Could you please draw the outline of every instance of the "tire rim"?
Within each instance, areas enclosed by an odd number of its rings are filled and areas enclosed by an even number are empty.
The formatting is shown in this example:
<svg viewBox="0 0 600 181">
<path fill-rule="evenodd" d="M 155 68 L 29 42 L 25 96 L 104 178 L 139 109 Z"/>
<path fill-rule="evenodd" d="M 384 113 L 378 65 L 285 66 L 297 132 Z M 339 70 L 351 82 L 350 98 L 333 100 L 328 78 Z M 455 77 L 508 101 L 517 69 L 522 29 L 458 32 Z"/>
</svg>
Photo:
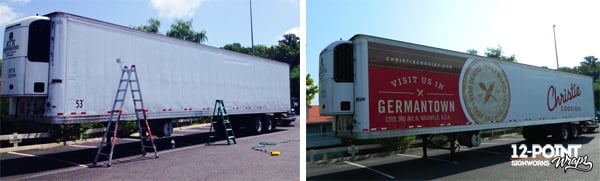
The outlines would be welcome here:
<svg viewBox="0 0 600 181">
<path fill-rule="evenodd" d="M 573 138 L 577 138 L 579 135 L 579 131 L 576 126 L 572 126 Z"/>
<path fill-rule="evenodd" d="M 171 122 L 165 122 L 163 126 L 163 134 L 166 136 L 170 136 L 172 133 L 172 124 L 169 123 Z"/>
<path fill-rule="evenodd" d="M 257 119 L 255 125 L 256 126 L 255 129 L 257 133 L 263 132 L 262 131 L 262 123 L 260 119 Z"/>
<path fill-rule="evenodd" d="M 267 119 L 267 129 L 268 131 L 272 131 L 273 127 L 273 123 L 271 119 Z"/>
<path fill-rule="evenodd" d="M 567 140 L 569 135 L 568 133 L 568 129 L 567 129 L 564 127 L 563 126 L 562 133 L 562 138 L 563 140 Z"/>
<path fill-rule="evenodd" d="M 588 129 L 585 125 L 581 127 L 582 132 L 587 132 L 588 130 Z"/>
</svg>

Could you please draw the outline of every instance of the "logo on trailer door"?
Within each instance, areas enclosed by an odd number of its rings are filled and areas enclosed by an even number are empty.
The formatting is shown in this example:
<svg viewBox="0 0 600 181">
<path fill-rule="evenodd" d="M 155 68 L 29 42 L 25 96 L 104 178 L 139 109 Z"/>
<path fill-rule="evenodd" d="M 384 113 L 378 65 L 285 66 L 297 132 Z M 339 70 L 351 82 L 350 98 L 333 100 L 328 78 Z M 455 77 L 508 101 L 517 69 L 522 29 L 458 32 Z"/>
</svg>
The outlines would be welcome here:
<svg viewBox="0 0 600 181">
<path fill-rule="evenodd" d="M 6 57 L 9 57 L 14 56 L 14 55 L 19 48 L 19 45 L 16 44 L 16 41 L 15 41 L 13 32 L 10 32 L 9 35 L 9 37 L 5 45 L 5 47 L 3 50 Z"/>
<path fill-rule="evenodd" d="M 464 104 L 468 114 L 474 122 L 478 124 L 503 122 L 507 115 L 510 105 L 510 101 L 511 97 L 509 83 L 506 74 L 500 65 L 496 62 L 475 60 L 467 67 L 462 82 L 462 96 Z"/>
</svg>

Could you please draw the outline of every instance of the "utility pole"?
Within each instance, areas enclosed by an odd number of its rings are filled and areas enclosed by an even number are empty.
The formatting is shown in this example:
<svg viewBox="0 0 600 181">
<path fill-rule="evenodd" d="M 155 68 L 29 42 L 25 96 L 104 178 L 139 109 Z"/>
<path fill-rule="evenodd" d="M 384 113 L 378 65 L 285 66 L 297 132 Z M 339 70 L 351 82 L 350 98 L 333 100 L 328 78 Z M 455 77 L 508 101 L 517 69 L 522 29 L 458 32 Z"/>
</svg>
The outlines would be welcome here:
<svg viewBox="0 0 600 181">
<path fill-rule="evenodd" d="M 558 71 L 559 68 L 559 64 L 557 50 L 556 38 L 555 27 L 557 25 L 553 25 L 554 41 L 555 48 L 556 60 L 556 65 Z"/>
<path fill-rule="evenodd" d="M 256 54 L 255 53 L 254 50 L 253 35 L 253 24 L 252 20 L 253 22 L 252 13 L 252 0 L 250 0 L 250 17 L 251 33 L 251 45 L 252 55 Z"/>
</svg>

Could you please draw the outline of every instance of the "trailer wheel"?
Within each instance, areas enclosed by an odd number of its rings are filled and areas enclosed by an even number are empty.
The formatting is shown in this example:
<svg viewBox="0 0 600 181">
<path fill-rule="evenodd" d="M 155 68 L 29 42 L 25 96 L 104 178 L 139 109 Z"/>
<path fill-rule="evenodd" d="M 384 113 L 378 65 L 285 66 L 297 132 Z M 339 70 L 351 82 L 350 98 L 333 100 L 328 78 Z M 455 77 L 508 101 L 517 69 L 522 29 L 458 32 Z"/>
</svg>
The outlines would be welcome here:
<svg viewBox="0 0 600 181">
<path fill-rule="evenodd" d="M 266 132 L 270 132 L 274 130 L 275 129 L 275 125 L 272 118 L 270 116 L 266 116 L 264 120 L 264 125 L 263 123 L 264 127 L 263 130 Z"/>
<path fill-rule="evenodd" d="M 553 140 L 561 142 L 567 141 L 569 137 L 569 133 L 568 124 L 558 124 L 554 127 L 552 136 Z"/>
<path fill-rule="evenodd" d="M 576 124 L 571 124 L 567 125 L 569 126 L 569 140 L 571 140 L 575 139 L 580 136 L 580 131 L 579 133 L 578 125 Z"/>
<path fill-rule="evenodd" d="M 583 133 L 587 133 L 591 132 L 589 128 L 584 124 L 580 124 L 580 131 Z"/>
<path fill-rule="evenodd" d="M 168 120 L 157 120 L 150 124 L 152 127 L 151 126 L 152 133 L 156 136 L 163 137 L 167 136 L 171 136 L 173 132 L 173 125 L 172 121 Z"/>
<path fill-rule="evenodd" d="M 477 132 L 472 132 L 464 135 L 459 141 L 460 144 L 463 145 L 464 145 L 470 148 L 471 147 L 476 147 L 480 145 L 481 143 L 481 137 L 479 133 Z"/>
<path fill-rule="evenodd" d="M 260 117 L 257 117 L 255 120 L 255 125 L 254 123 L 255 129 L 254 131 L 257 133 L 261 133 L 263 131 L 262 120 L 261 121 Z"/>
<path fill-rule="evenodd" d="M 165 121 L 163 125 L 162 123 L 163 127 L 162 132 L 163 136 L 171 136 L 173 132 L 173 125 L 172 121 L 168 120 L 170 121 Z"/>
</svg>

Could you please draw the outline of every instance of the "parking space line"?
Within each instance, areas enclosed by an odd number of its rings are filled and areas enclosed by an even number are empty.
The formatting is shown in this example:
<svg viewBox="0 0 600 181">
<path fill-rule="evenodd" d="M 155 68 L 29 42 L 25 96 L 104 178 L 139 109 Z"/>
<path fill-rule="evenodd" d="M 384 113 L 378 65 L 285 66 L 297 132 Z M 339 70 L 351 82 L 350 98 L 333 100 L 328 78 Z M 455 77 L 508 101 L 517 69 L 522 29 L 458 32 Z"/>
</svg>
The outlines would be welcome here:
<svg viewBox="0 0 600 181">
<path fill-rule="evenodd" d="M 417 158 L 421 158 L 421 156 L 414 155 L 402 154 L 398 153 L 395 155 L 402 156 L 410 157 Z"/>
<path fill-rule="evenodd" d="M 505 143 L 501 143 L 487 142 L 483 142 L 480 144 L 487 144 L 500 145 L 504 144 Z"/>
<path fill-rule="evenodd" d="M 85 168 L 89 168 L 89 166 L 75 163 L 63 160 L 61 160 L 53 158 L 46 157 L 35 155 L 28 154 L 15 152 L 8 152 L 6 153 L 17 155 L 29 157 L 33 157 L 38 158 L 50 160 L 72 165 L 81 167 Z"/>
<path fill-rule="evenodd" d="M 344 161 L 344 163 L 355 166 L 360 168 L 364 168 L 377 173 L 384 176 L 388 177 L 390 179 L 395 179 L 395 177 L 385 173 L 378 170 L 373 169 L 366 166 L 365 166 L 358 164 L 347 161 Z"/>
<path fill-rule="evenodd" d="M 97 146 L 83 145 L 67 145 L 73 147 L 88 148 L 97 148 Z"/>
</svg>

